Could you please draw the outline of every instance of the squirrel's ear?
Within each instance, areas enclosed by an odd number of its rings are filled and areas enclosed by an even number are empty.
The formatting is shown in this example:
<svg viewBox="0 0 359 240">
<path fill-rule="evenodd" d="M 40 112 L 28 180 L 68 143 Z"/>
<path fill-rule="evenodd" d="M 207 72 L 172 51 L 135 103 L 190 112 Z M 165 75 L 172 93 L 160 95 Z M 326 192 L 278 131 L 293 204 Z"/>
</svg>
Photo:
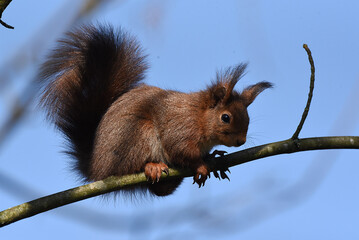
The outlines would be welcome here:
<svg viewBox="0 0 359 240">
<path fill-rule="evenodd" d="M 228 68 L 224 71 L 222 72 L 217 72 L 216 80 L 209 89 L 210 94 L 211 98 L 211 107 L 215 106 L 220 102 L 225 105 L 233 94 L 233 91 L 234 87 L 239 80 L 243 75 L 247 65 L 246 63 L 243 64 L 238 64 L 237 66 Z"/>
<path fill-rule="evenodd" d="M 217 83 L 217 84 L 212 86 L 210 90 L 211 98 L 211 107 L 215 107 L 219 102 L 221 102 L 226 94 L 226 89 L 221 83 Z"/>
<path fill-rule="evenodd" d="M 260 93 L 264 90 L 273 86 L 272 83 L 267 82 L 263 81 L 256 84 L 252 85 L 248 87 L 241 93 L 241 97 L 243 98 L 246 106 L 249 106 Z"/>
</svg>

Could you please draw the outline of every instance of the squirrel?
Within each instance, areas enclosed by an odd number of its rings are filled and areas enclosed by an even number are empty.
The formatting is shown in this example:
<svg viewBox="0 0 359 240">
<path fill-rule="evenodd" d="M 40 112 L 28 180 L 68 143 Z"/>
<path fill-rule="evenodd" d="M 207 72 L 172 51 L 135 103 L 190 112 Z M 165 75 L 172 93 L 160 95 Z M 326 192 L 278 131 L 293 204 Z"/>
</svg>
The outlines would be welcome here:
<svg viewBox="0 0 359 240">
<path fill-rule="evenodd" d="M 159 181 L 162 172 L 168 173 L 169 167 L 188 168 L 194 171 L 194 183 L 203 186 L 211 171 L 206 164 L 206 159 L 217 154 L 224 155 L 223 151 L 210 152 L 215 145 L 239 146 L 245 143 L 249 122 L 247 108 L 263 90 L 272 87 L 271 83 L 263 81 L 245 88 L 241 93 L 234 90 L 235 85 L 245 72 L 247 64 L 242 63 L 217 74 L 216 78 L 205 90 L 188 93 L 163 89 L 148 85 L 143 82 L 148 65 L 145 54 L 136 39 L 121 29 L 115 29 L 110 25 L 96 24 L 98 25 L 83 25 L 67 33 L 47 59 L 40 69 L 40 81 L 44 86 L 40 103 L 47 111 L 48 118 L 54 122 L 56 127 L 64 134 L 68 144 L 68 154 L 76 160 L 75 167 L 86 181 L 97 181 L 113 175 L 120 176 L 144 172 L 149 181 L 143 188 L 158 196 L 165 196 L 174 192 L 183 179 L 169 179 L 165 181 Z M 216 177 L 228 178 L 224 169 L 214 173 Z"/>
</svg>

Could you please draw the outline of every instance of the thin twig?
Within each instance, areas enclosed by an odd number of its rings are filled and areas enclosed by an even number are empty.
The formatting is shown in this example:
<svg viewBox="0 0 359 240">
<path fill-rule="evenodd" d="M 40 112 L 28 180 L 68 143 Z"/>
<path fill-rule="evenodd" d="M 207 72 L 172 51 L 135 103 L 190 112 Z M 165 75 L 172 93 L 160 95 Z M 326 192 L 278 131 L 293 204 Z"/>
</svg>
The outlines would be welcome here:
<svg viewBox="0 0 359 240">
<path fill-rule="evenodd" d="M 14 27 L 6 23 L 2 20 L 0 18 L 0 24 L 7 28 L 12 29 L 14 29 Z"/>
<path fill-rule="evenodd" d="M 22 219 L 27 218 L 46 211 L 75 202 L 128 187 L 138 184 L 143 184 L 147 182 L 144 172 L 139 174 L 128 175 L 121 177 L 117 177 L 113 176 L 106 179 L 47 196 L 16 206 L 0 212 L 0 227 L 2 227 Z M 289 139 L 284 141 L 267 144 L 247 149 L 208 161 L 209 167 L 214 170 L 226 167 L 230 167 L 248 162 L 258 159 L 280 154 L 295 153 L 293 152 L 327 149 L 359 149 L 359 137 L 351 136 L 345 136 L 341 137 L 325 137 L 298 139 L 297 140 Z M 180 170 L 170 169 L 168 177 L 164 172 L 160 179 L 171 178 L 186 177 L 193 176 L 193 172 L 189 170 Z"/>
<path fill-rule="evenodd" d="M 0 0 L 0 24 L 7 28 L 12 29 L 14 29 L 14 27 L 9 25 L 3 21 L 1 19 L 3 11 L 4 11 L 9 4 L 10 4 L 11 0 Z"/>
<path fill-rule="evenodd" d="M 307 44 L 303 44 L 303 48 L 306 50 L 311 67 L 310 87 L 307 103 L 303 113 L 302 116 L 301 120 L 295 132 L 291 138 L 292 139 L 298 139 L 299 134 L 303 126 L 309 111 L 310 106 L 313 94 L 315 78 L 315 68 L 314 63 L 311 52 Z"/>
</svg>

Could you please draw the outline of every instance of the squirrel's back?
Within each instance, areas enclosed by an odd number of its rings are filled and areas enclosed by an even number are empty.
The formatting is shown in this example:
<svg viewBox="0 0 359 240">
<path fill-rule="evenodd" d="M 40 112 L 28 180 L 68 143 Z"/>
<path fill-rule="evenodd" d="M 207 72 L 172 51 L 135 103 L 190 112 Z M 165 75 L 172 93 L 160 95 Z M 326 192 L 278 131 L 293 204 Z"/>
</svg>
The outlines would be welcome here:
<svg viewBox="0 0 359 240">
<path fill-rule="evenodd" d="M 52 53 L 41 69 L 40 80 L 45 86 L 41 104 L 47 108 L 49 117 L 63 133 L 66 137 L 69 148 L 67 152 L 77 159 L 75 167 L 87 178 L 89 174 L 89 162 L 93 153 L 96 130 L 105 112 L 118 97 L 139 85 L 147 68 L 146 60 L 138 43 L 128 34 L 119 29 L 115 30 L 110 26 L 98 26 L 90 25 L 78 28 L 71 32 L 67 33 L 66 37 L 59 41 L 59 45 Z"/>
</svg>

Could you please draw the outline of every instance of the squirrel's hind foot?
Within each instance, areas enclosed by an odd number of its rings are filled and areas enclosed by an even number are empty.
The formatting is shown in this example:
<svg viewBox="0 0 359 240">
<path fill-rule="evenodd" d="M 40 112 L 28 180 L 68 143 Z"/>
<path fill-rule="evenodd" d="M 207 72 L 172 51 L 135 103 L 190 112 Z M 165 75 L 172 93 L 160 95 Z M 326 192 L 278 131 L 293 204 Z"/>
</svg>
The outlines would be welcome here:
<svg viewBox="0 0 359 240">
<path fill-rule="evenodd" d="M 145 166 L 145 174 L 147 178 L 147 180 L 152 181 L 152 184 L 159 181 L 163 171 L 165 173 L 168 175 L 169 173 L 169 169 L 167 165 L 163 163 L 147 163 Z"/>
</svg>

